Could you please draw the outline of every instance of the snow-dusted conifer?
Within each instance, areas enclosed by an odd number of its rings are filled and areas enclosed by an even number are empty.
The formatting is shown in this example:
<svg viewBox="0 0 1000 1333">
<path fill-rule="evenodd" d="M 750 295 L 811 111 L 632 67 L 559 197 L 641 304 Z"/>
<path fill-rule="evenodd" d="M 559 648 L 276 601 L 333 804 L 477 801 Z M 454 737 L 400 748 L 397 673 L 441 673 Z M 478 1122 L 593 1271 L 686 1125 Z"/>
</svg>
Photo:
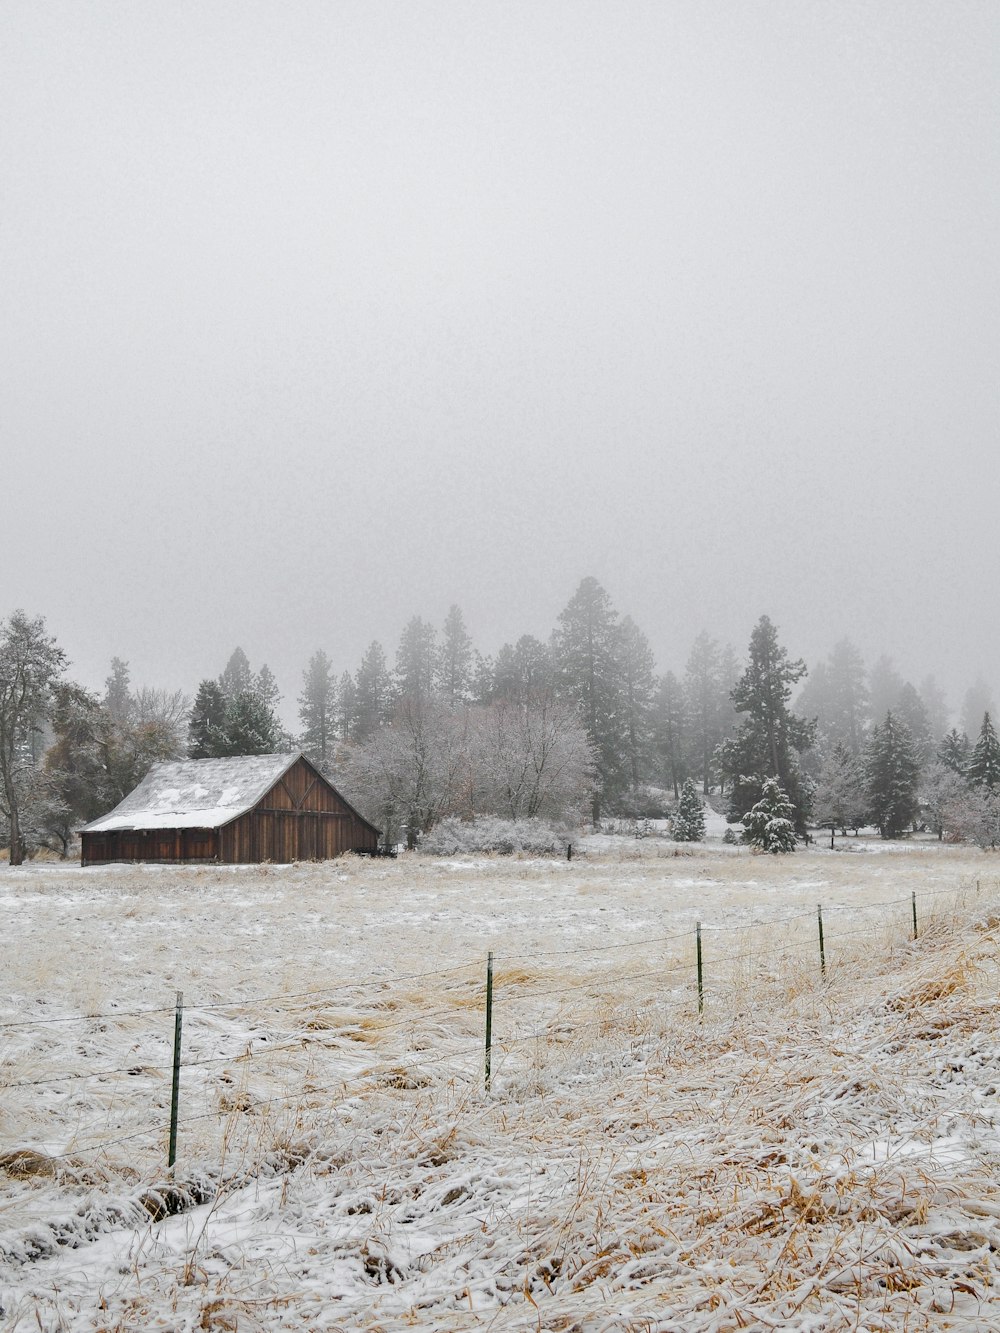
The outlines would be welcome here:
<svg viewBox="0 0 1000 1333">
<path fill-rule="evenodd" d="M 372 734 L 388 723 L 392 714 L 393 702 L 392 681 L 382 646 L 377 640 L 373 640 L 366 651 L 355 677 L 356 690 L 355 701 L 354 740 L 361 742 L 367 740 Z"/>
<path fill-rule="evenodd" d="M 474 651 L 472 642 L 459 607 L 454 604 L 450 607 L 443 626 L 442 642 L 437 654 L 436 677 L 438 690 L 444 701 L 453 706 L 467 703 L 471 696 L 473 679 Z"/>
<path fill-rule="evenodd" d="M 966 775 L 970 785 L 977 787 L 988 787 L 991 791 L 1000 787 L 1000 744 L 988 711 L 984 715 L 979 736 L 971 754 Z"/>
<path fill-rule="evenodd" d="M 703 804 L 693 779 L 688 777 L 683 784 L 677 809 L 670 821 L 670 830 L 672 838 L 677 842 L 696 841 L 703 841 L 705 837 L 705 820 Z"/>
<path fill-rule="evenodd" d="M 937 757 L 940 762 L 955 773 L 964 776 L 967 770 L 970 753 L 970 742 L 968 736 L 954 728 L 943 737 L 938 749 Z"/>
<path fill-rule="evenodd" d="M 918 810 L 917 788 L 920 772 L 920 766 L 909 729 L 889 711 L 881 725 L 874 727 L 864 757 L 864 772 L 869 801 L 870 816 L 884 838 L 897 838 L 907 827 Z"/>
<path fill-rule="evenodd" d="M 302 750 L 311 760 L 323 769 L 331 755 L 335 733 L 337 694 L 330 659 L 324 651 L 318 649 L 311 657 L 303 676 L 303 688 L 298 700 L 298 716 L 303 728 L 299 741 Z"/>
<path fill-rule="evenodd" d="M 553 639 L 556 682 L 559 698 L 577 708 L 595 753 L 598 779 L 594 789 L 592 816 L 596 826 L 603 804 L 613 805 L 627 783 L 628 768 L 625 711 L 622 694 L 621 658 L 621 636 L 618 616 L 607 593 L 595 577 L 586 577 L 558 618 L 559 624 Z"/>
<path fill-rule="evenodd" d="M 774 854 L 789 853 L 795 850 L 796 842 L 793 805 L 776 779 L 770 778 L 763 783 L 760 800 L 743 817 L 744 841 L 759 851 Z"/>
<path fill-rule="evenodd" d="M 217 757 L 228 753 L 225 736 L 226 699 L 219 681 L 211 679 L 205 679 L 200 682 L 191 711 L 188 730 L 188 756 L 194 759 Z"/>
<path fill-rule="evenodd" d="M 791 713 L 788 704 L 792 687 L 807 673 L 802 660 L 790 660 L 787 652 L 778 642 L 776 629 L 767 616 L 762 616 L 752 633 L 746 669 L 731 693 L 734 705 L 743 718 L 737 731 L 719 749 L 722 771 L 731 781 L 728 815 L 730 822 L 737 822 L 762 795 L 765 779 L 775 778 L 791 802 L 796 830 L 803 835 L 812 792 L 802 778 L 798 756 L 814 743 L 816 725 Z"/>
</svg>

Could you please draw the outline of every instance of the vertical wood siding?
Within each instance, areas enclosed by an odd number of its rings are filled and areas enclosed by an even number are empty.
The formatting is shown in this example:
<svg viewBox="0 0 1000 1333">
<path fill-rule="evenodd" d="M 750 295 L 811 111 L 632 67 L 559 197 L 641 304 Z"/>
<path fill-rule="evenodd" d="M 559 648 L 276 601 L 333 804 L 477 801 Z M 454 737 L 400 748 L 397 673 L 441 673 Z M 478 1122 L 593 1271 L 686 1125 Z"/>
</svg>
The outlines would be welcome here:
<svg viewBox="0 0 1000 1333">
<path fill-rule="evenodd" d="M 226 863 L 287 862 L 332 859 L 348 851 L 375 851 L 379 832 L 360 817 L 307 760 L 300 758 L 250 811 L 218 830 L 196 829 L 82 833 L 82 864 L 116 861 L 195 861 L 216 860 Z"/>
</svg>

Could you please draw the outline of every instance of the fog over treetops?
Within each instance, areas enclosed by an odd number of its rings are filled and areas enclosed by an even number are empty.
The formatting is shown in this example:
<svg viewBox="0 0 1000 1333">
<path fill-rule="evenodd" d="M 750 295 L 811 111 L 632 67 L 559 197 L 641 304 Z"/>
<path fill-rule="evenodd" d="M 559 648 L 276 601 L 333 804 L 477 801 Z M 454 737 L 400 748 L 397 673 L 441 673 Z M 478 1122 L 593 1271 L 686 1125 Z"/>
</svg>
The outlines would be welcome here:
<svg viewBox="0 0 1000 1333">
<path fill-rule="evenodd" d="M 439 625 L 456 602 L 484 653 L 527 632 L 545 638 L 583 576 L 594 575 L 648 636 L 661 669 L 680 668 L 701 629 L 741 651 L 765 611 L 792 653 L 812 665 L 849 635 L 870 664 L 887 652 L 907 679 L 935 673 L 954 707 L 978 673 L 997 687 L 1000 629 L 995 608 L 998 408 L 997 7 L 984 3 L 785 4 L 359 4 L 8 4 L 0 50 L 0 162 L 5 196 L 0 237 L 4 615 L 17 605 L 45 616 L 83 683 L 100 688 L 113 653 L 129 661 L 134 680 L 187 690 L 222 668 L 235 644 L 272 668 L 288 700 L 317 646 L 352 671 L 374 637 L 391 649 L 413 614 Z"/>
</svg>

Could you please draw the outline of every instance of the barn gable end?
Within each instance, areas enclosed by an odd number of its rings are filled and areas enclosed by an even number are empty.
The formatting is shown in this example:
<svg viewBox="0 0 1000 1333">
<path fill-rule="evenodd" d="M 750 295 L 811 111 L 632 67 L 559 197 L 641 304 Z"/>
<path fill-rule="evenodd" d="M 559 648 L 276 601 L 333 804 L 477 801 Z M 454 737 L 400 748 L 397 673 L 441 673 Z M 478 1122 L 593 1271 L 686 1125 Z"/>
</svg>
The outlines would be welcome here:
<svg viewBox="0 0 1000 1333">
<path fill-rule="evenodd" d="M 381 832 L 361 816 L 302 754 L 180 761 L 154 765 L 138 787 L 115 809 L 81 830 L 83 864 L 113 861 L 214 861 L 228 863 L 282 862 L 329 859 L 348 851 L 374 852 Z"/>
</svg>

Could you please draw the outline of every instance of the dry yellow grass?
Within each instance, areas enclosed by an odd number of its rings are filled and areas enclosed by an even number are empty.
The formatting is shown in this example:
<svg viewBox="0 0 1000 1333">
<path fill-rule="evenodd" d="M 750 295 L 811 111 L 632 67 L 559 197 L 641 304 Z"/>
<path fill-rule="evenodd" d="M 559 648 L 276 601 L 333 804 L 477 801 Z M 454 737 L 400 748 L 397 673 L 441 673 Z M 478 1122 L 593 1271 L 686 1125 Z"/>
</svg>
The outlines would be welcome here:
<svg viewBox="0 0 1000 1333">
<path fill-rule="evenodd" d="M 240 1327 L 685 1329 L 991 1328 L 1000 1224 L 995 1128 L 997 905 L 990 859 L 937 848 L 870 856 L 809 853 L 784 860 L 699 854 L 669 863 L 644 854 L 574 862 L 372 863 L 241 871 L 6 871 L 0 883 L 15 934 L 3 1021 L 1 1151 L 34 1151 L 49 1170 L 0 1174 L 0 1286 L 25 1318 L 83 1328 L 157 1327 L 157 1320 Z M 186 996 L 180 1167 L 219 1192 L 191 1219 L 126 1225 L 118 1240 L 24 1263 L 26 1237 L 91 1217 L 101 1235 L 122 1203 L 162 1181 L 173 988 Z M 482 1007 L 486 952 L 497 954 L 493 1094 L 482 1093 Z M 705 922 L 706 1014 L 697 1019 L 692 929 Z M 829 970 L 820 978 L 815 903 L 824 902 Z M 918 890 L 921 939 L 909 940 L 909 891 Z M 337 1299 L 326 1325 L 313 1298 L 324 1290 Z"/>
</svg>

